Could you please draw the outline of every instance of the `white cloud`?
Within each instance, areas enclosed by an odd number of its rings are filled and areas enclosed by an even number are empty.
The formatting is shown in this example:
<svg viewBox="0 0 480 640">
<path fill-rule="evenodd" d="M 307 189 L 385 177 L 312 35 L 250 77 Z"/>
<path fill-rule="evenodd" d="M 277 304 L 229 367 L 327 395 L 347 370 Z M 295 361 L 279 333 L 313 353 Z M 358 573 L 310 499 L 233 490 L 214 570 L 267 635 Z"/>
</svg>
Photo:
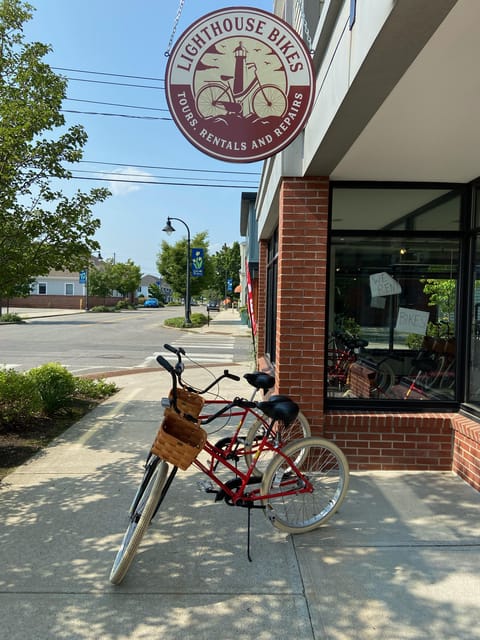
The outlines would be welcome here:
<svg viewBox="0 0 480 640">
<path fill-rule="evenodd" d="M 142 183 L 154 181 L 154 177 L 150 174 L 141 171 L 133 167 L 126 167 L 114 172 L 107 174 L 110 180 L 109 185 L 110 190 L 114 196 L 123 196 L 129 193 L 140 190 Z M 124 178 L 125 182 L 120 181 Z"/>
</svg>

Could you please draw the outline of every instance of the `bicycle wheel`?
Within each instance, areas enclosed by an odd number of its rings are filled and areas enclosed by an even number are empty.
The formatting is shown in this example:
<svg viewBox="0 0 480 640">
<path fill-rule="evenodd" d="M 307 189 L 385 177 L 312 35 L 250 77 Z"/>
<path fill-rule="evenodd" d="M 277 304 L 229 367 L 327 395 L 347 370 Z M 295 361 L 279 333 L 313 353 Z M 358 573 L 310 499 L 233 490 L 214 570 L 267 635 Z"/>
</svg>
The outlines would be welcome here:
<svg viewBox="0 0 480 640">
<path fill-rule="evenodd" d="M 377 366 L 376 384 L 376 388 L 382 396 L 387 396 L 390 390 L 395 383 L 396 378 L 395 373 L 390 365 L 386 362 L 380 362 Z"/>
<path fill-rule="evenodd" d="M 203 87 L 198 93 L 196 97 L 196 106 L 198 111 L 203 118 L 226 115 L 227 111 L 221 99 L 223 98 L 224 100 L 228 98 L 228 94 L 224 86 L 220 84 L 210 84 Z"/>
<path fill-rule="evenodd" d="M 110 582 L 117 585 L 123 580 L 132 562 L 139 545 L 160 501 L 163 497 L 162 493 L 166 483 L 168 464 L 162 460 L 155 458 L 147 467 L 139 489 L 133 501 L 129 516 L 129 523 L 114 561 L 109 578 Z"/>
<path fill-rule="evenodd" d="M 287 427 L 282 423 L 278 421 L 274 423 L 271 433 L 272 439 L 276 442 L 277 446 L 281 447 L 295 440 L 310 437 L 311 433 L 309 422 L 302 412 L 299 412 L 297 418 Z M 255 444 L 263 439 L 267 425 L 258 418 L 252 423 L 245 439 L 245 448 L 248 452 Z M 252 475 L 258 477 L 262 476 L 270 462 L 277 453 L 269 449 L 263 451 L 256 462 L 255 468 Z M 253 459 L 252 452 L 245 453 L 245 460 L 247 467 L 251 466 Z"/>
<path fill-rule="evenodd" d="M 282 531 L 293 534 L 311 531 L 327 521 L 339 507 L 345 498 L 349 480 L 349 468 L 345 455 L 336 445 L 323 438 L 311 437 L 290 443 L 273 460 L 265 472 L 262 484 L 262 494 L 268 496 L 263 502 L 266 515 L 275 527 Z M 313 491 L 304 493 L 300 492 L 305 484 L 291 463 L 313 485 Z M 295 493 L 288 495 L 280 494 L 296 489 Z"/>
<path fill-rule="evenodd" d="M 253 110 L 258 117 L 268 117 L 272 116 L 281 117 L 286 113 L 287 107 L 287 99 L 284 93 L 277 87 L 273 85 L 264 85 L 257 90 L 253 96 L 252 101 L 252 106 Z"/>
</svg>

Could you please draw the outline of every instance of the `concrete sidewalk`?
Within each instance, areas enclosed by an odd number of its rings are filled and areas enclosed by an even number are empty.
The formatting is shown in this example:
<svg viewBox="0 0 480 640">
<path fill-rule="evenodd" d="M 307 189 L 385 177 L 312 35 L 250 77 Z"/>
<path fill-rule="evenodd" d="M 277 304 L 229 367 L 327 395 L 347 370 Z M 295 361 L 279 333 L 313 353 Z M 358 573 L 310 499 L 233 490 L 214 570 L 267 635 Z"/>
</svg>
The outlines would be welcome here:
<svg viewBox="0 0 480 640">
<path fill-rule="evenodd" d="M 0 483 L 0 546 L 1 550 L 0 601 L 2 636 L 10 640 L 154 640 L 274 640 L 397 640 L 479 640 L 478 609 L 480 601 L 480 495 L 451 473 L 352 472 L 349 492 L 341 510 L 324 527 L 303 536 L 289 537 L 273 529 L 260 510 L 252 513 L 252 564 L 246 557 L 247 512 L 218 503 L 196 487 L 202 476 L 195 471 L 179 472 L 123 584 L 114 588 L 107 580 L 126 523 L 125 515 L 142 472 L 142 463 L 156 433 L 163 412 L 159 401 L 169 391 L 170 377 L 159 368 L 158 375 L 150 372 L 117 378 L 121 391 L 98 407 L 43 452 Z M 249 385 L 226 380 L 220 389 L 223 395 L 249 395 Z M 205 371 L 192 369 L 187 375 L 193 383 L 205 381 Z M 224 367 L 211 367 L 217 375 Z"/>
</svg>

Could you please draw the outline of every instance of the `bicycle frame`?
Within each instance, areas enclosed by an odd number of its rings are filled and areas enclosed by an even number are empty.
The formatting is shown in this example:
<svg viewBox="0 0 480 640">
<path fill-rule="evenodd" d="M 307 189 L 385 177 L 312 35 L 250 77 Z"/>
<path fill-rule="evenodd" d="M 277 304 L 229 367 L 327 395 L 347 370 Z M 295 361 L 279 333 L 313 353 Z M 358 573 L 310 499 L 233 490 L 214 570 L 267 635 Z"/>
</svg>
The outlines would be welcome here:
<svg viewBox="0 0 480 640">
<path fill-rule="evenodd" d="M 232 506 L 250 506 L 254 503 L 271 498 L 277 498 L 295 494 L 313 492 L 313 486 L 301 472 L 292 460 L 283 453 L 281 448 L 273 442 L 270 436 L 275 423 L 274 419 L 267 421 L 262 413 L 255 411 L 256 403 L 252 400 L 245 400 L 238 398 L 230 402 L 223 400 L 211 400 L 206 403 L 223 405 L 217 412 L 207 415 L 200 415 L 198 419 L 201 425 L 205 426 L 233 409 L 233 414 L 240 415 L 242 419 L 232 435 L 221 441 L 229 444 L 226 450 L 213 444 L 207 439 L 202 452 L 210 456 L 207 465 L 197 458 L 191 463 L 217 485 L 223 493 L 218 499 L 228 497 Z M 291 482 L 295 485 L 292 489 L 282 490 L 273 494 L 262 494 L 260 490 L 246 491 L 247 485 L 260 482 L 259 478 L 252 476 L 258 459 L 264 451 L 270 451 L 283 457 L 288 463 L 293 473 Z M 265 426 L 263 437 L 254 443 L 247 450 L 239 435 L 240 431 L 248 415 L 252 415 Z M 170 350 L 177 354 L 178 362 L 175 368 L 161 356 L 157 356 L 157 362 L 171 374 L 173 387 L 173 398 L 178 381 L 182 385 L 181 376 L 183 369 L 181 358 L 181 351 L 165 345 Z M 229 461 L 228 457 L 234 455 L 237 460 L 247 454 L 252 455 L 252 462 L 245 472 Z M 234 474 L 233 478 L 225 482 L 218 477 L 216 470 L 219 464 Z M 210 389 L 228 374 L 226 370 L 223 375 L 208 386 L 206 390 Z M 254 390 L 252 397 L 254 397 L 258 390 Z M 302 484 L 299 488 L 299 479 Z"/>
<path fill-rule="evenodd" d="M 244 473 L 237 465 L 233 465 L 227 458 L 224 451 L 213 445 L 207 440 L 203 451 L 210 457 L 207 465 L 197 458 L 192 464 L 220 487 L 224 494 L 221 498 L 229 497 L 231 506 L 247 506 L 252 507 L 253 503 L 271 498 L 284 497 L 288 495 L 313 492 L 313 487 L 309 481 L 298 468 L 292 459 L 284 454 L 281 448 L 274 446 L 268 436 L 273 424 L 267 425 L 261 416 L 256 416 L 266 424 L 266 431 L 261 441 L 256 443 L 249 451 L 253 456 L 252 463 Z M 260 489 L 255 489 L 250 492 L 246 491 L 248 485 L 254 483 L 260 483 L 261 479 L 252 476 L 257 461 L 263 451 L 271 451 L 287 460 L 292 470 L 292 477 L 291 484 L 295 484 L 293 489 L 284 489 L 274 494 L 262 494 Z M 220 464 L 234 474 L 233 478 L 225 482 L 220 479 L 216 473 L 217 464 Z M 245 455 L 246 450 L 239 447 L 236 451 L 236 455 L 240 457 Z M 232 440 L 232 450 L 234 445 L 242 443 L 234 436 Z M 298 486 L 299 478 L 303 486 Z"/>
</svg>

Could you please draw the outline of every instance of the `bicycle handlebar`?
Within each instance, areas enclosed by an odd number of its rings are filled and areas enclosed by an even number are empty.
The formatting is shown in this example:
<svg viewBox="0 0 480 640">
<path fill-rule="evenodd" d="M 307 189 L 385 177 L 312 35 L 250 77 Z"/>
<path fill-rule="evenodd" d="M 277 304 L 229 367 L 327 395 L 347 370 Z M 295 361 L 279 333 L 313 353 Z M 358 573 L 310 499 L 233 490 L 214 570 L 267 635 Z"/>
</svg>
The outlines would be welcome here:
<svg viewBox="0 0 480 640">
<path fill-rule="evenodd" d="M 164 348 L 177 355 L 177 356 L 181 354 L 181 355 L 185 355 L 185 352 L 183 348 L 177 348 L 173 346 L 166 343 L 165 345 L 164 343 Z"/>
<path fill-rule="evenodd" d="M 156 358 L 157 363 L 169 372 L 170 374 L 175 375 L 175 369 L 163 356 L 159 355 Z"/>
</svg>

